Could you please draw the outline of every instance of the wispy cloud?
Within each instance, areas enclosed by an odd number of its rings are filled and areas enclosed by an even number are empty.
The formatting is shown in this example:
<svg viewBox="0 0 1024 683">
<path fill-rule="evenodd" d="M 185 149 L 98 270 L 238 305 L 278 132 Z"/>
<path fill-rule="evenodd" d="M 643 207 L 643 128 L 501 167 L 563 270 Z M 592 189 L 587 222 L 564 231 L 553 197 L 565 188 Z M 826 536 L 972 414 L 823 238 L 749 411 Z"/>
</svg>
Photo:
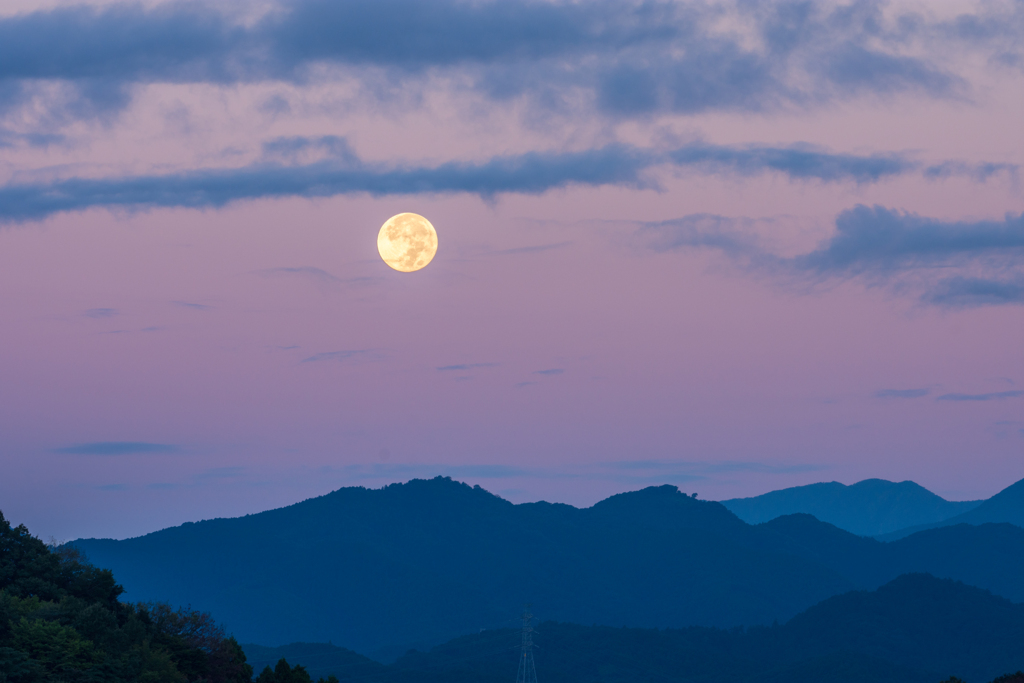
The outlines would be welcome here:
<svg viewBox="0 0 1024 683">
<path fill-rule="evenodd" d="M 949 393 L 936 397 L 936 400 L 961 402 L 994 401 L 1002 400 L 1024 396 L 1024 390 L 1012 390 L 1008 391 L 975 394 L 955 393 Z"/>
<path fill-rule="evenodd" d="M 437 367 L 436 370 L 441 372 L 458 371 L 464 371 L 481 368 L 490 368 L 499 366 L 499 363 L 493 362 L 486 362 L 482 363 L 458 364 Z"/>
<path fill-rule="evenodd" d="M 708 475 L 733 472 L 749 472 L 771 474 L 786 474 L 818 471 L 829 469 L 826 465 L 803 463 L 792 464 L 751 461 L 736 461 L 732 460 L 718 461 L 656 460 L 636 460 L 634 461 L 614 461 L 605 464 L 609 467 L 624 471 L 659 471 L 670 473 L 701 475 Z"/>
<path fill-rule="evenodd" d="M 920 389 L 883 389 L 875 392 L 874 395 L 877 398 L 895 398 L 910 399 L 923 397 L 931 394 L 931 389 L 925 388 Z"/>
<path fill-rule="evenodd" d="M 113 308 L 95 308 L 85 311 L 84 315 L 91 318 L 100 319 L 112 317 L 118 315 L 119 311 Z"/>
<path fill-rule="evenodd" d="M 142 442 L 133 442 L 118 441 L 114 442 L 92 442 L 76 444 L 54 449 L 54 453 L 88 455 L 120 455 L 143 454 L 164 454 L 180 452 L 181 448 L 177 445 Z"/>
<path fill-rule="evenodd" d="M 310 266 L 294 266 L 292 267 L 280 267 L 260 270 L 253 273 L 264 278 L 273 279 L 281 278 L 303 280 L 310 283 L 323 292 L 327 292 L 344 288 L 370 285 L 381 280 L 379 277 L 361 276 L 341 278 L 321 268 Z"/>
<path fill-rule="evenodd" d="M 835 220 L 836 232 L 812 251 L 786 258 L 764 247 L 749 226 L 753 220 L 698 213 L 666 221 L 641 223 L 633 235 L 644 248 L 661 253 L 691 249 L 710 249 L 721 252 L 754 272 L 813 282 L 858 278 L 873 286 L 884 285 L 902 293 L 917 293 L 922 303 L 952 308 L 1024 303 L 1024 214 L 1008 214 L 1000 220 L 954 221 L 942 220 L 878 206 L 858 206 L 840 213 Z"/>
<path fill-rule="evenodd" d="M 368 349 L 361 349 L 359 350 L 346 350 L 318 353 L 299 361 L 302 363 L 330 362 L 343 362 L 364 356 L 372 351 Z"/>
<path fill-rule="evenodd" d="M 211 310 L 212 307 L 207 305 L 192 302 L 178 301 L 174 301 L 173 303 L 178 306 L 195 310 L 200 311 L 204 311 Z"/>
<path fill-rule="evenodd" d="M 555 243 L 529 246 L 519 247 L 500 250 L 492 252 L 497 255 L 505 255 L 539 253 L 564 248 L 573 243 L 570 241 L 564 241 Z"/>
<path fill-rule="evenodd" d="M 288 275 L 299 276 L 312 279 L 319 282 L 326 283 L 341 283 L 343 280 L 322 269 L 308 266 L 301 267 L 282 267 L 260 270 L 259 274 L 267 277 L 283 275 Z"/>
<path fill-rule="evenodd" d="M 794 180 L 866 183 L 916 171 L 919 165 L 899 155 L 850 155 L 796 145 L 788 147 L 729 146 L 694 143 L 667 150 L 618 144 L 578 151 L 550 151 L 495 157 L 481 163 L 449 162 L 434 166 L 389 165 L 363 162 L 353 155 L 294 165 L 260 161 L 240 168 L 196 170 L 170 174 L 98 178 L 69 178 L 37 183 L 10 183 L 0 188 L 0 222 L 18 222 L 42 219 L 53 214 L 96 207 L 139 209 L 167 207 L 213 208 L 244 200 L 289 197 L 323 197 L 364 193 L 374 196 L 443 193 L 468 193 L 490 198 L 500 194 L 537 194 L 574 185 L 657 188 L 656 167 L 667 166 L 699 172 L 739 174 L 780 173 Z M 859 208 L 841 217 L 843 230 L 856 230 L 866 220 L 876 221 L 884 216 L 862 216 L 871 209 Z M 851 246 L 841 240 L 826 253 L 814 257 L 819 260 L 837 257 L 837 251 Z"/>
<path fill-rule="evenodd" d="M 536 371 L 532 374 L 537 374 L 547 376 L 551 376 L 563 374 L 565 370 L 561 368 L 553 368 L 549 369 L 545 369 Z"/>
</svg>

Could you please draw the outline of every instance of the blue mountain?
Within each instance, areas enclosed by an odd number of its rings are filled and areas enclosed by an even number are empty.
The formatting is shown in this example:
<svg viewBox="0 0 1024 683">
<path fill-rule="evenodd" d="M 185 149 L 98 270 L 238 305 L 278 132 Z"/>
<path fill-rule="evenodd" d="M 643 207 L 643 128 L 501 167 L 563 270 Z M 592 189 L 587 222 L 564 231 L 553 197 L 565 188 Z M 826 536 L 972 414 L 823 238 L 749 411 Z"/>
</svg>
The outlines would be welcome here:
<svg viewBox="0 0 1024 683">
<path fill-rule="evenodd" d="M 868 479 L 849 486 L 836 482 L 820 483 L 778 490 L 755 497 L 726 500 L 721 503 L 741 519 L 751 524 L 766 522 L 784 515 L 805 513 L 855 534 L 865 536 L 878 536 L 913 527 L 922 527 L 954 518 L 982 505 L 983 501 L 948 501 L 911 481 L 897 483 L 879 479 Z M 997 516 L 985 521 L 998 522 L 1012 521 Z"/>
<path fill-rule="evenodd" d="M 976 525 L 990 523 L 1009 523 L 1024 528 L 1024 479 L 1010 486 L 966 512 L 940 521 L 905 528 L 889 534 L 879 535 L 880 540 L 895 540 L 923 530 L 960 524 Z"/>
<path fill-rule="evenodd" d="M 750 526 L 717 502 L 697 500 L 668 485 L 613 496 L 589 508 L 543 503 L 514 505 L 481 489 L 438 477 L 378 489 L 346 488 L 284 508 L 238 518 L 189 523 L 129 540 L 82 539 L 74 544 L 97 565 L 113 569 L 130 600 L 163 600 L 211 612 L 242 641 L 272 646 L 292 642 L 331 642 L 387 662 L 413 647 L 423 649 L 457 636 L 506 625 L 524 602 L 533 602 L 546 618 L 562 622 L 653 628 L 749 626 L 782 622 L 826 598 L 855 589 L 872 589 L 908 572 L 925 572 L 975 585 L 1012 600 L 1024 600 L 1024 529 L 1007 524 L 961 525 L 925 531 L 888 544 L 855 535 L 806 515 L 793 515 Z"/>
</svg>

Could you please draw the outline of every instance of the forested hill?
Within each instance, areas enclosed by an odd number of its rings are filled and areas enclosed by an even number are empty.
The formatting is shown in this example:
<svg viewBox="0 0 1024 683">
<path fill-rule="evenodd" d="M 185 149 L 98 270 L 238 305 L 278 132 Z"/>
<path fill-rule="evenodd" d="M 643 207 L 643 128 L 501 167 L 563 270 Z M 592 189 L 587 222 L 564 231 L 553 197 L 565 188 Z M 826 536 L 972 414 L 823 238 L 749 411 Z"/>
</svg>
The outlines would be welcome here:
<svg viewBox="0 0 1024 683">
<path fill-rule="evenodd" d="M 1011 600 L 1024 601 L 1024 529 L 1006 524 L 964 525 L 928 531 L 888 544 L 860 537 L 801 514 L 751 527 L 718 503 L 697 500 L 668 485 L 617 495 L 586 509 L 545 503 L 515 505 L 478 488 L 438 477 L 375 489 L 347 488 L 285 508 L 244 517 L 187 524 L 126 541 L 88 540 L 75 542 L 96 564 L 113 568 L 133 600 L 167 600 L 213 612 L 243 641 L 273 645 L 292 642 L 332 642 L 388 662 L 412 647 L 424 649 L 459 635 L 508 624 L 525 601 L 543 606 L 546 617 L 562 622 L 640 627 L 729 626 L 781 623 L 827 597 L 858 588 L 872 589 L 908 572 L 927 572 L 988 589 Z"/>
<path fill-rule="evenodd" d="M 694 628 L 675 630 L 630 629 L 545 622 L 535 626 L 535 658 L 540 681 L 624 683 L 639 681 L 672 681 L 680 683 L 938 683 L 954 675 L 967 683 L 984 683 L 1006 673 L 1024 668 L 1024 607 L 953 581 L 920 574 L 904 575 L 873 592 L 853 592 L 828 599 L 780 626 L 733 630 Z M 518 666 L 520 637 L 516 629 L 500 629 L 458 638 L 426 652 L 410 652 L 388 667 L 332 645 L 296 644 L 280 648 L 244 647 L 262 662 L 285 656 L 322 675 L 333 674 L 343 683 L 506 683 L 514 679 Z M 1012 683 L 1024 683 L 1023 675 Z"/>
<path fill-rule="evenodd" d="M 253 673 L 235 639 L 226 637 L 209 615 L 159 604 L 126 604 L 119 601 L 122 590 L 108 569 L 98 569 L 85 562 L 72 547 L 55 552 L 31 535 L 24 526 L 12 527 L 0 512 L 0 680 L 9 683 L 135 683 L 185 683 L 192 680 L 210 683 L 247 683 Z"/>
</svg>

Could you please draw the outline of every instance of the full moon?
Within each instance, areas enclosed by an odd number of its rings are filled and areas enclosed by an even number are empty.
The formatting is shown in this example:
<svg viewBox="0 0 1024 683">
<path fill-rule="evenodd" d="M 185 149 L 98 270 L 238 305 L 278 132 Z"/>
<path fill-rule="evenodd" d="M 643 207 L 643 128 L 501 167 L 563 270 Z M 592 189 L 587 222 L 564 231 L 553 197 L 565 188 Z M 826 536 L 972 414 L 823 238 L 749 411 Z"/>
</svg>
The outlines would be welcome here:
<svg viewBox="0 0 1024 683">
<path fill-rule="evenodd" d="M 403 272 L 412 272 L 424 268 L 433 258 L 437 250 L 438 240 L 436 231 L 430 222 L 424 217 L 414 213 L 402 213 L 388 219 L 381 228 L 378 235 L 377 246 L 381 257 L 391 268 Z"/>
</svg>

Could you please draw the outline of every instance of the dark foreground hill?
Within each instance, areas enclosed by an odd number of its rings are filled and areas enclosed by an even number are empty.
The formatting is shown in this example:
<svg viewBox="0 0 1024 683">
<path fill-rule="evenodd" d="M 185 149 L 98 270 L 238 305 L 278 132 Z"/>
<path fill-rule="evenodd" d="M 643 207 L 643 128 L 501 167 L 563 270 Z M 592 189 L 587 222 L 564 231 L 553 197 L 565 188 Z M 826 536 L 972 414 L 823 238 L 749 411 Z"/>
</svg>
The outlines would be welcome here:
<svg viewBox="0 0 1024 683">
<path fill-rule="evenodd" d="M 1001 491 L 971 510 L 947 519 L 928 524 L 924 524 L 880 536 L 880 540 L 895 540 L 923 530 L 959 524 L 966 524 L 977 525 L 988 523 L 1009 523 L 1024 528 L 1024 480 L 1021 480 Z"/>
<path fill-rule="evenodd" d="M 422 649 L 459 635 L 509 624 L 525 601 L 541 606 L 546 617 L 562 622 L 638 627 L 730 626 L 780 623 L 828 597 L 857 588 L 874 588 L 910 570 L 956 579 L 1017 601 L 1024 600 L 1024 529 L 1008 525 L 960 526 L 926 532 L 889 544 L 855 536 L 805 515 L 785 517 L 764 525 L 748 526 L 718 503 L 696 500 L 667 485 L 615 496 L 586 509 L 543 503 L 514 505 L 481 489 L 440 478 L 371 490 L 348 488 L 292 506 L 241 518 L 187 524 L 126 541 L 88 540 L 75 542 L 96 564 L 114 569 L 133 600 L 165 600 L 215 613 L 242 641 L 268 644 L 331 641 L 386 662 L 413 646 Z"/>
<path fill-rule="evenodd" d="M 249 683 L 252 673 L 237 642 L 225 634 L 208 615 L 170 608 L 167 604 L 126 604 L 119 600 L 122 590 L 109 570 L 100 570 L 86 563 L 68 547 L 56 553 L 30 534 L 24 526 L 12 527 L 0 513 L 0 681 L 7 683 L 186 683 L 197 680 L 206 683 Z"/>
<path fill-rule="evenodd" d="M 751 524 L 763 523 L 784 515 L 805 513 L 857 535 L 874 536 L 895 532 L 907 528 L 938 523 L 974 509 L 985 501 L 954 502 L 946 500 L 911 481 L 897 483 L 879 479 L 868 479 L 849 486 L 836 482 L 819 483 L 774 491 L 755 497 L 725 500 L 722 504 L 743 520 Z M 1000 518 L 984 520 L 988 522 L 1005 522 L 1013 520 Z"/>
<path fill-rule="evenodd" d="M 874 592 L 853 592 L 833 597 L 803 612 L 784 625 L 732 631 L 702 628 L 671 630 L 628 629 L 545 622 L 536 627 L 536 664 L 540 680 L 574 682 L 631 683 L 635 681 L 675 681 L 686 683 L 936 683 L 954 675 L 969 683 L 982 683 L 1024 667 L 1024 607 L 956 582 L 918 574 L 902 576 Z M 245 645 L 246 652 L 257 666 L 281 657 L 305 665 L 313 675 L 335 675 L 344 683 L 503 683 L 514 680 L 519 656 L 519 633 L 513 629 L 500 629 L 458 638 L 425 653 L 410 652 L 388 667 L 332 645 L 297 644 L 274 649 Z"/>
</svg>

